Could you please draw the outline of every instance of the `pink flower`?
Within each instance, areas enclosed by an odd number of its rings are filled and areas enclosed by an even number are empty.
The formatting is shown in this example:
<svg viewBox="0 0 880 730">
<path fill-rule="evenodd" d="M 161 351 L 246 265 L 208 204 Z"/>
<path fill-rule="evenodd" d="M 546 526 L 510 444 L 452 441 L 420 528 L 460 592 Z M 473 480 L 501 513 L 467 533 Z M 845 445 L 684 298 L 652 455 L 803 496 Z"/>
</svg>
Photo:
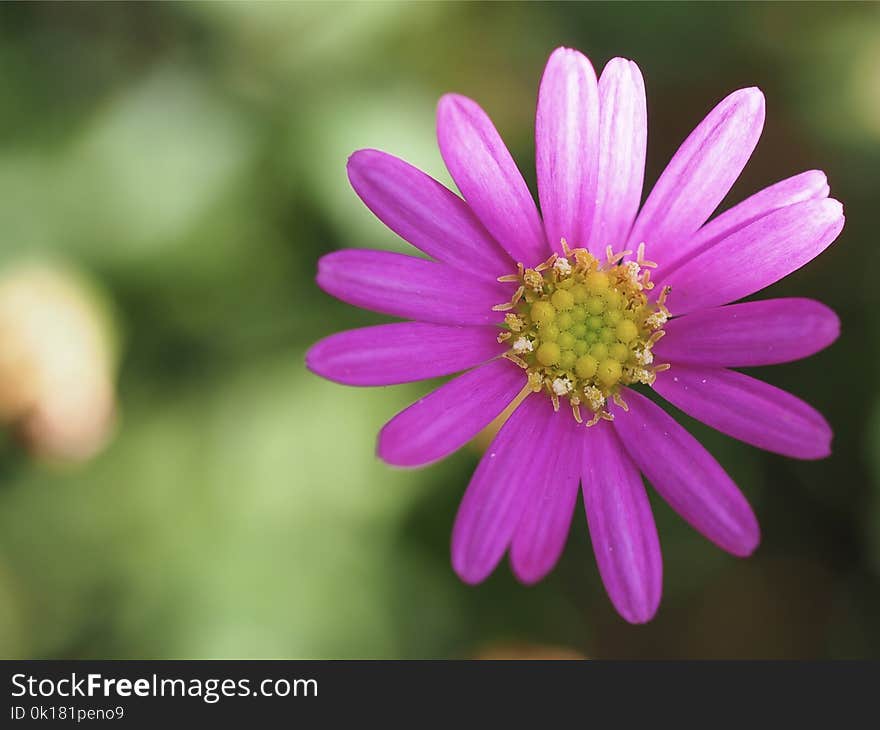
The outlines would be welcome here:
<svg viewBox="0 0 880 730">
<path fill-rule="evenodd" d="M 836 239 L 844 224 L 842 205 L 830 197 L 825 175 L 814 169 L 776 183 L 707 222 L 737 179 L 758 141 L 764 121 L 764 97 L 757 87 L 736 91 L 719 103 L 681 145 L 640 209 L 648 130 L 643 76 L 634 62 L 615 57 L 597 79 L 587 57 L 562 47 L 551 55 L 541 81 L 536 118 L 537 181 L 542 217 L 510 154 L 485 112 L 469 98 L 446 94 L 438 104 L 438 135 L 441 154 L 464 199 L 401 160 L 376 150 L 359 150 L 349 159 L 348 174 L 357 194 L 384 224 L 434 260 L 378 251 L 342 250 L 320 259 L 317 282 L 325 291 L 351 304 L 411 321 L 338 333 L 315 344 L 306 356 L 309 369 L 330 380 L 357 386 L 396 384 L 466 371 L 395 416 L 379 433 L 378 455 L 392 465 L 414 467 L 440 460 L 469 441 L 524 391 L 530 393 L 508 419 L 481 460 L 461 503 L 452 534 L 452 565 L 464 582 L 484 581 L 508 550 L 514 574 L 524 583 L 537 582 L 551 570 L 564 547 L 580 484 L 599 571 L 614 607 L 630 623 L 648 622 L 657 611 L 662 589 L 662 563 L 659 542 L 642 475 L 687 522 L 718 546 L 739 557 L 751 554 L 760 542 L 759 525 L 748 502 L 715 459 L 667 413 L 630 386 L 649 386 L 677 408 L 730 436 L 764 449 L 804 460 L 828 456 L 832 430 L 818 412 L 795 396 L 729 368 L 789 362 L 820 351 L 839 336 L 839 318 L 823 304 L 807 299 L 777 299 L 731 304 L 787 276 L 817 256 Z"/>
</svg>

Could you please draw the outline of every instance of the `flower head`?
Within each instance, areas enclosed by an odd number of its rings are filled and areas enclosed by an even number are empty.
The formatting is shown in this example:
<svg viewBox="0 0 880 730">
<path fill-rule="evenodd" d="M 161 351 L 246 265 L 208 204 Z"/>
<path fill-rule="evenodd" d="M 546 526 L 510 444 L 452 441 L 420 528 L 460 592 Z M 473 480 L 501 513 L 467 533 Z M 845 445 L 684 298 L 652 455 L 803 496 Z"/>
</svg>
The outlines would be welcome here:
<svg viewBox="0 0 880 730">
<path fill-rule="evenodd" d="M 387 226 L 434 260 L 377 251 L 338 251 L 321 258 L 317 281 L 326 292 L 355 305 L 412 321 L 338 333 L 314 345 L 306 363 L 317 374 L 349 385 L 387 385 L 464 372 L 395 416 L 380 432 L 378 454 L 392 465 L 419 466 L 441 459 L 473 438 L 523 392 L 528 393 L 490 444 L 466 490 L 453 528 L 452 565 L 463 580 L 473 584 L 485 580 L 508 550 L 515 575 L 526 584 L 538 581 L 551 570 L 563 550 L 580 486 L 599 571 L 615 608 L 628 622 L 647 622 L 655 613 L 661 596 L 662 566 L 659 542 L 642 477 L 693 527 L 732 555 L 747 556 L 759 545 L 759 526 L 750 505 L 717 461 L 667 413 L 635 389 L 648 387 L 686 413 L 746 443 L 795 458 L 818 459 L 830 454 L 831 430 L 822 416 L 802 400 L 730 368 L 781 363 L 809 356 L 836 340 L 840 322 L 828 307 L 808 299 L 774 299 L 735 304 L 806 264 L 834 241 L 845 223 L 841 203 L 830 198 L 824 173 L 813 170 L 782 180 L 709 220 L 747 163 L 764 125 L 764 97 L 757 88 L 738 90 L 719 103 L 684 141 L 640 208 L 648 130 L 643 76 L 633 61 L 612 59 L 597 80 L 588 58 L 564 47 L 552 53 L 541 81 L 536 120 L 536 156 L 540 213 L 518 169 L 486 113 L 472 100 L 449 94 L 438 103 L 439 149 L 462 198 L 403 161 L 376 150 L 360 150 L 349 159 L 348 174 L 356 193 Z"/>
</svg>

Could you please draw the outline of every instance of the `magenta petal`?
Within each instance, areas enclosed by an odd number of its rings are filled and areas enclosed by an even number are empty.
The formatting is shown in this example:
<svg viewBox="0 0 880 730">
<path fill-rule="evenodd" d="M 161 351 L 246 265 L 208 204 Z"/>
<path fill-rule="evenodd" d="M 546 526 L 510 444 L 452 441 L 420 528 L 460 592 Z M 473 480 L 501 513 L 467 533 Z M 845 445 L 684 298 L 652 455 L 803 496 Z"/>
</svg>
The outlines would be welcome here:
<svg viewBox="0 0 880 730">
<path fill-rule="evenodd" d="M 512 287 L 475 279 L 447 265 L 392 252 L 347 249 L 325 255 L 319 260 L 317 282 L 323 290 L 343 301 L 356 306 L 394 316 L 439 324 L 476 325 L 500 322 L 504 318 L 502 313 L 492 311 L 492 306 L 510 300 Z"/>
<path fill-rule="evenodd" d="M 452 563 L 457 574 L 467 583 L 479 583 L 492 572 L 509 545 L 525 511 L 530 507 L 529 500 L 533 483 L 548 471 L 556 446 L 544 436 L 550 427 L 554 411 L 548 398 L 526 397 L 503 426 L 478 465 L 460 505 L 453 529 L 451 545 Z"/>
<path fill-rule="evenodd" d="M 767 287 L 814 259 L 837 238 L 844 225 L 843 206 L 833 198 L 807 201 L 776 210 L 728 236 L 711 248 L 689 260 L 665 279 L 664 284 L 673 287 L 668 304 L 673 314 L 681 314 L 734 301 Z"/>
<path fill-rule="evenodd" d="M 536 477 L 529 488 L 528 502 L 522 518 L 516 529 L 510 551 L 512 570 L 521 582 L 531 584 L 541 580 L 555 565 L 564 548 L 569 532 L 576 501 L 580 474 L 580 441 L 584 435 L 584 427 L 578 427 L 570 411 L 562 410 L 552 415 L 546 431 L 539 437 L 548 443 L 549 453 L 544 469 Z"/>
<path fill-rule="evenodd" d="M 574 49 L 558 48 L 551 55 L 544 72 L 539 91 L 536 121 L 536 160 L 538 189 L 547 240 L 553 250 L 562 254 L 561 239 L 565 238 L 572 247 L 585 245 L 590 233 L 596 196 L 599 117 L 597 80 L 590 60 Z"/>
<path fill-rule="evenodd" d="M 662 592 L 662 560 L 658 535 L 645 488 L 640 475 L 610 424 L 601 421 L 587 431 L 582 441 L 583 494 L 589 530 L 601 577 L 611 600 L 618 612 L 630 623 L 645 623 L 656 614 Z"/>
<path fill-rule="evenodd" d="M 504 410 L 516 397 L 526 384 L 523 370 L 505 359 L 498 359 L 461 375 L 433 391 L 398 414 L 385 425 L 379 434 L 377 451 L 380 458 L 393 465 L 408 467 L 421 466 L 442 459 L 468 442 Z"/>
<path fill-rule="evenodd" d="M 497 342 L 497 330 L 490 327 L 459 327 L 416 322 L 405 322 L 368 327 L 335 334 L 321 340 L 311 347 L 306 355 L 307 367 L 320 376 L 344 384 L 358 386 L 390 385 L 415 381 L 447 375 L 471 368 L 503 353 L 508 347 Z"/>
<path fill-rule="evenodd" d="M 711 215 L 736 181 L 755 147 L 762 131 L 764 119 L 764 96 L 756 87 L 733 92 L 716 106 L 685 140 L 661 175 L 647 199 L 631 231 L 627 248 L 633 248 L 645 241 L 648 258 L 660 261 L 676 255 L 676 245 L 689 239 Z"/>
<path fill-rule="evenodd" d="M 785 391 L 738 372 L 723 369 L 675 365 L 670 371 L 659 374 L 653 387 L 662 396 L 685 413 L 728 435 L 762 449 L 801 459 L 818 459 L 829 456 L 832 434 L 831 428 L 821 414 L 802 400 Z"/>
<path fill-rule="evenodd" d="M 464 201 L 437 181 L 406 162 L 381 151 L 366 149 L 355 152 L 348 160 L 348 175 L 353 188 L 371 211 L 393 231 L 429 256 L 460 269 L 492 280 L 515 269 L 515 265 L 488 233 Z"/>
<path fill-rule="evenodd" d="M 533 198 L 507 148 L 487 115 L 474 101 L 458 95 L 447 94 L 439 101 L 437 125 L 439 147 L 447 168 L 465 199 L 490 233 L 516 261 L 532 266 L 547 258 L 550 252 L 545 240 L 543 226 Z"/>
<path fill-rule="evenodd" d="M 744 557 L 752 553 L 760 541 L 759 526 L 750 505 L 726 472 L 699 442 L 658 406 L 645 397 L 625 388 L 624 397 L 629 407 L 629 413 L 615 407 L 613 424 L 624 446 L 646 478 L 677 513 L 698 531 L 721 548 L 735 555 Z"/>
<path fill-rule="evenodd" d="M 764 189 L 726 211 L 705 225 L 688 240 L 679 242 L 670 256 L 659 262 L 660 266 L 653 277 L 655 283 L 660 283 L 683 262 L 703 252 L 733 233 L 776 210 L 806 200 L 827 198 L 829 191 L 825 174 L 817 170 L 811 170 L 786 179 Z"/>
<path fill-rule="evenodd" d="M 745 367 L 767 365 L 793 361 L 810 356 L 831 344 L 839 335 L 841 322 L 833 310 L 817 301 L 803 298 L 782 298 L 736 304 L 701 310 L 673 319 L 664 326 L 666 334 L 653 348 L 655 360 L 718 367 Z"/>
<path fill-rule="evenodd" d="M 645 87 L 641 73 L 636 63 L 622 58 L 614 58 L 606 65 L 598 82 L 600 119 L 598 171 L 595 210 L 589 244 L 590 251 L 602 259 L 608 245 L 619 251 L 627 238 L 637 213 L 641 199 L 644 176 L 647 139 L 647 117 Z"/>
</svg>

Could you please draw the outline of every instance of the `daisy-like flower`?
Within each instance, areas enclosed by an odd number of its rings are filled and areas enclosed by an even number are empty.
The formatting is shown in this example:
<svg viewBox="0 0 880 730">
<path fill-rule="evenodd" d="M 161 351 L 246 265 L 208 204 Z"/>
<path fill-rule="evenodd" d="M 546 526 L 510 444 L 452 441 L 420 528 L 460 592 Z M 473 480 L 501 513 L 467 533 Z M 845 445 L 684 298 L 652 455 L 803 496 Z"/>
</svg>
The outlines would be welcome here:
<svg viewBox="0 0 880 730">
<path fill-rule="evenodd" d="M 539 581 L 556 563 L 567 538 L 580 486 L 599 571 L 612 603 L 625 619 L 636 624 L 653 618 L 661 597 L 662 563 L 659 541 L 642 476 L 689 524 L 721 548 L 737 556 L 749 556 L 759 544 L 759 525 L 748 502 L 718 462 L 664 410 L 632 387 L 649 387 L 685 413 L 743 442 L 791 457 L 814 460 L 830 454 L 831 430 L 823 417 L 799 398 L 732 369 L 780 363 L 810 356 L 836 340 L 840 321 L 828 307 L 810 299 L 786 298 L 731 304 L 775 282 L 809 262 L 835 240 L 845 223 L 841 204 L 830 197 L 825 175 L 814 169 L 775 183 L 706 223 L 740 174 L 756 145 L 764 123 L 764 97 L 756 87 L 736 91 L 719 103 L 683 142 L 640 209 L 648 130 L 643 76 L 634 62 L 615 57 L 597 79 L 587 57 L 564 47 L 551 54 L 540 85 L 536 123 L 537 181 L 541 213 L 492 122 L 475 101 L 449 94 L 439 101 L 437 131 L 442 157 L 462 197 L 398 158 L 376 150 L 358 150 L 348 161 L 348 176 L 356 192 L 379 220 L 433 260 L 380 251 L 342 250 L 323 256 L 316 281 L 326 292 L 350 304 L 412 321 L 369 327 L 330 336 L 310 348 L 306 364 L 318 375 L 348 385 L 375 387 L 464 372 L 395 416 L 379 433 L 378 456 L 392 465 L 414 467 L 440 460 L 472 439 L 522 394 L 527 394 L 492 441 L 464 494 L 452 532 L 452 565 L 468 584 L 485 580 L 508 550 L 513 571 L 524 584 Z"/>
</svg>

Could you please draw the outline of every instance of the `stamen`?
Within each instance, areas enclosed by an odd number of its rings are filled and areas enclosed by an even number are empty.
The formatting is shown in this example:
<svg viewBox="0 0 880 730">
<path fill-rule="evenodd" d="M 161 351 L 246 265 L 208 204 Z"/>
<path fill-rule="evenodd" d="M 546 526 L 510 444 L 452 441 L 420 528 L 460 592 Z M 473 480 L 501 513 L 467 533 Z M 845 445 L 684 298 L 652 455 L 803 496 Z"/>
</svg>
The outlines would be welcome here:
<svg viewBox="0 0 880 730">
<path fill-rule="evenodd" d="M 582 416 L 580 410 L 580 399 L 575 395 L 570 396 L 570 403 L 575 421 L 579 424 L 583 424 Z"/>
<path fill-rule="evenodd" d="M 620 265 L 620 267 L 627 277 L 632 285 L 640 290 L 642 289 L 642 283 L 640 277 L 640 268 L 638 263 L 634 261 L 630 261 Z"/>
<path fill-rule="evenodd" d="M 564 258 L 569 258 L 572 252 L 568 245 L 566 238 L 562 237 L 560 240 L 561 247 L 563 251 Z"/>
<path fill-rule="evenodd" d="M 615 254 L 611 245 L 610 244 L 606 246 L 606 253 L 607 263 L 609 267 L 615 266 L 625 258 L 633 253 L 631 250 L 625 250 Z"/>
<path fill-rule="evenodd" d="M 552 390 L 555 394 L 560 396 L 569 394 L 573 389 L 572 383 L 566 378 L 557 378 L 551 383 Z"/>
<path fill-rule="evenodd" d="M 544 278 L 538 270 L 534 269 L 526 269 L 523 276 L 524 287 L 527 287 L 536 292 L 542 292 L 544 285 Z"/>
<path fill-rule="evenodd" d="M 575 259 L 576 267 L 579 271 L 584 272 L 588 271 L 596 263 L 596 259 L 589 254 L 589 252 L 584 249 L 576 249 L 571 252 Z"/>
<path fill-rule="evenodd" d="M 639 365 L 650 365 L 653 361 L 653 354 L 648 346 L 644 347 L 644 348 L 634 351 L 634 358 Z M 516 349 L 515 343 L 513 348 Z"/>
<path fill-rule="evenodd" d="M 524 268 L 522 263 L 517 263 L 517 273 L 505 275 L 497 278 L 497 282 L 513 282 L 521 280 L 524 272 Z"/>
<path fill-rule="evenodd" d="M 671 315 L 665 304 L 670 287 L 663 287 L 656 301 L 650 301 L 644 293 L 654 287 L 649 270 L 657 265 L 646 259 L 644 243 L 638 246 L 635 260 L 625 260 L 633 251 L 627 250 L 615 253 L 611 246 L 606 247 L 606 263 L 602 263 L 584 248 L 571 248 L 565 239 L 560 240 L 563 254 L 554 254 L 532 269 L 518 263 L 516 274 L 500 277 L 500 281 L 517 281 L 519 285 L 510 302 L 498 305 L 493 309 L 507 312 L 499 339 L 511 348 L 503 355 L 526 371 L 530 391 L 546 391 L 556 411 L 560 406 L 560 398 L 567 398 L 575 421 L 583 424 L 582 405 L 593 413 L 587 425 L 614 418 L 606 406 L 611 401 L 624 410 L 629 408 L 620 393 L 624 386 L 636 384 L 651 385 L 664 366 L 651 367 L 654 359 L 652 348 L 664 333 L 661 328 Z"/>
<path fill-rule="evenodd" d="M 520 332 L 524 326 L 524 322 L 518 315 L 512 314 L 506 314 L 504 322 L 505 326 L 512 332 Z"/>
<path fill-rule="evenodd" d="M 652 329 L 656 329 L 663 326 L 667 322 L 668 318 L 667 314 L 662 311 L 658 311 L 649 316 L 646 320 L 646 324 Z"/>
<path fill-rule="evenodd" d="M 513 295 L 512 299 L 508 302 L 496 305 L 492 307 L 492 311 L 507 311 L 514 308 L 522 298 L 525 292 L 524 286 L 520 286 Z"/>
<path fill-rule="evenodd" d="M 641 242 L 637 248 L 637 256 L 636 260 L 639 265 L 644 268 L 657 268 L 658 264 L 655 262 L 648 260 L 644 258 L 645 248 L 645 242 Z"/>
<path fill-rule="evenodd" d="M 567 258 L 558 258 L 554 263 L 554 269 L 561 275 L 566 276 L 570 274 L 572 268 L 570 263 Z"/>
<path fill-rule="evenodd" d="M 595 386 L 587 386 L 583 392 L 588 403 L 592 410 L 598 412 L 605 404 L 606 400 L 604 395 L 600 389 Z"/>
<path fill-rule="evenodd" d="M 655 371 L 650 371 L 644 368 L 635 368 L 632 372 L 632 377 L 635 382 L 641 383 L 647 385 L 652 385 L 655 380 Z"/>
<path fill-rule="evenodd" d="M 547 270 L 554 266 L 558 258 L 558 254 L 554 253 L 546 260 L 534 268 L 536 272 L 542 272 Z"/>
</svg>

